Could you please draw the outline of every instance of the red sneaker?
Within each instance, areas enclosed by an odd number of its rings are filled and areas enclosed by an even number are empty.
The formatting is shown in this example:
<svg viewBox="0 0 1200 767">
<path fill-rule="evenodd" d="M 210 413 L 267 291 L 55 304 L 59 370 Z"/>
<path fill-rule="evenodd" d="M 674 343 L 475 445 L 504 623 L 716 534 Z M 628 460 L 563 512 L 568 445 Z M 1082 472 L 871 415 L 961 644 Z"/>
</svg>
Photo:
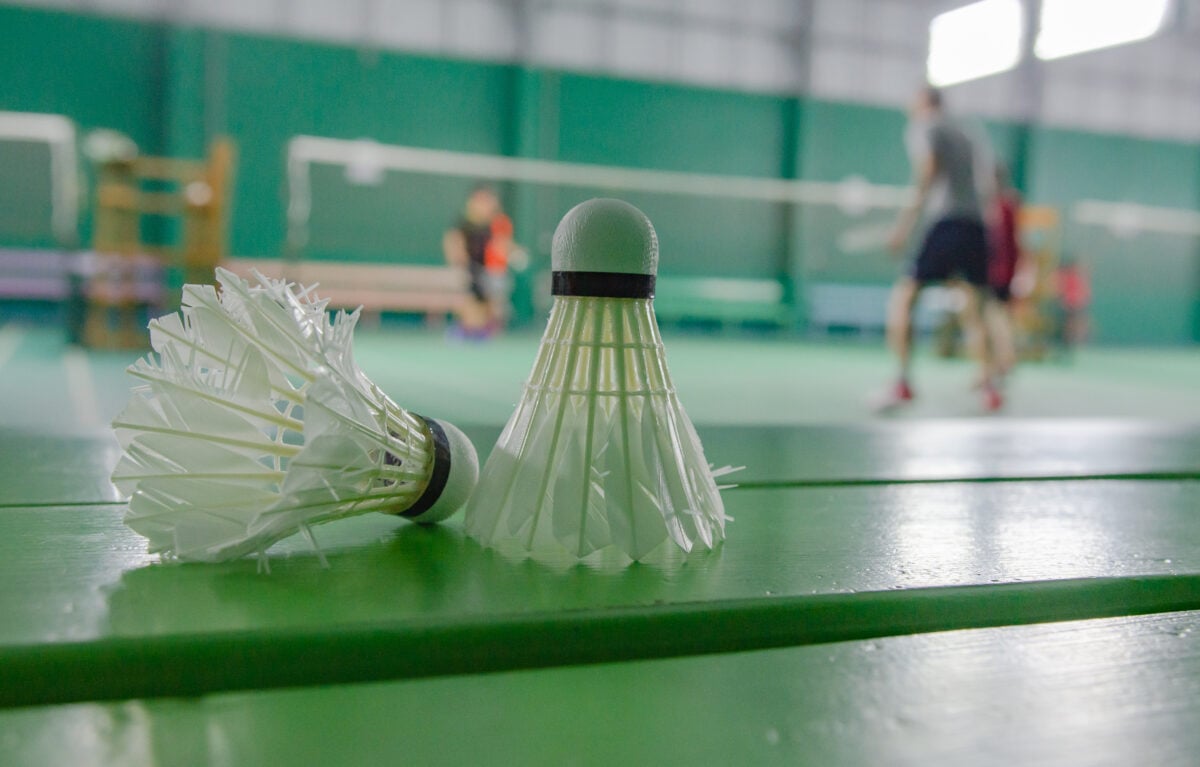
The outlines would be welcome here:
<svg viewBox="0 0 1200 767">
<path fill-rule="evenodd" d="M 875 412 L 882 413 L 893 410 L 912 401 L 914 397 L 914 393 L 906 380 L 901 379 L 887 390 L 873 397 L 872 406 Z"/>
<path fill-rule="evenodd" d="M 1003 406 L 1003 397 L 997 388 L 992 385 L 984 386 L 983 395 L 983 405 L 986 412 L 998 412 Z"/>
</svg>

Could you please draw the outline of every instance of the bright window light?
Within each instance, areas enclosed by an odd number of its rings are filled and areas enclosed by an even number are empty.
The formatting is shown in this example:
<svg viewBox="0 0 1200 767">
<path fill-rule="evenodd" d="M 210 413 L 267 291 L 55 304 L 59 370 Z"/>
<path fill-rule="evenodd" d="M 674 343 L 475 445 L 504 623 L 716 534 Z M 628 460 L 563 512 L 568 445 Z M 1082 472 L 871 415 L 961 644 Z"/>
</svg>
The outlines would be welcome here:
<svg viewBox="0 0 1200 767">
<path fill-rule="evenodd" d="M 962 82 L 1009 70 L 1016 66 L 1021 55 L 1023 12 L 1020 0 L 983 0 L 938 15 L 931 21 L 927 74 L 930 84 L 940 87 Z"/>
<path fill-rule="evenodd" d="M 1166 18 L 1170 0 L 1043 0 L 1040 18 L 1040 28 L 1035 44 L 1035 53 L 1039 59 L 1053 59 L 1148 38 L 1158 32 Z"/>
</svg>

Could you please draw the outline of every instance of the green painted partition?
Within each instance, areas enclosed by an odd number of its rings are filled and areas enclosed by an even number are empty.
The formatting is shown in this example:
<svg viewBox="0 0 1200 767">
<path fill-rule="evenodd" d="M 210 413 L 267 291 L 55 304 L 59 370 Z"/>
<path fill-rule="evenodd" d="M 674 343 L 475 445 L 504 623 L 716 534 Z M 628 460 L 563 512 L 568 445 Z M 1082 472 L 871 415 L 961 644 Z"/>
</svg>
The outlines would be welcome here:
<svg viewBox="0 0 1200 767">
<path fill-rule="evenodd" d="M 785 161 L 782 154 L 786 142 L 783 129 L 787 97 L 740 93 L 671 84 L 639 82 L 579 74 L 562 74 L 559 80 L 559 160 L 692 172 L 777 177 Z"/>
<path fill-rule="evenodd" d="M 161 25 L 1 6 L 0 25 L 5 40 L 0 47 L 0 68 L 4 81 L 0 88 L 0 110 L 58 113 L 68 115 L 83 128 L 108 127 L 127 133 L 142 147 L 153 152 L 161 148 L 161 103 L 165 86 L 162 66 L 164 33 Z"/>
<path fill-rule="evenodd" d="M 1071 223 L 1070 207 L 1079 200 L 1094 199 L 1173 208 L 1197 209 L 1200 205 L 1200 146 L 1036 127 L 1031 138 L 1029 201 L 1061 207 L 1066 215 L 1065 251 L 1084 265 L 1091 277 L 1093 298 L 1091 311 L 1094 338 L 1110 343 L 1180 343 L 1192 339 L 1194 306 L 1200 285 L 1200 254 L 1197 237 L 1143 230 L 1114 221 L 1112 228 Z"/>
<path fill-rule="evenodd" d="M 669 84 L 637 82 L 576 74 L 562 74 L 558 79 L 557 158 L 565 161 L 677 171 L 778 178 L 791 160 L 787 157 L 786 114 L 790 99 L 784 96 L 756 95 Z M 783 206 L 777 203 L 658 194 L 628 195 L 654 221 L 661 244 L 660 274 L 666 275 L 777 278 L 784 268 Z M 563 193 L 571 204 L 594 192 L 567 188 Z"/>
<path fill-rule="evenodd" d="M 284 160 L 287 140 L 297 133 L 485 153 L 504 153 L 509 147 L 513 79 L 511 66 L 450 61 L 407 55 L 365 53 L 348 48 L 229 34 L 225 40 L 224 129 L 237 139 L 241 152 L 231 246 L 234 253 L 266 257 L 281 252 L 284 242 Z M 385 189 L 349 185 L 330 177 L 340 171 L 326 167 L 313 177 L 312 257 L 357 260 L 440 260 L 441 233 L 457 215 L 471 181 L 406 175 L 389 178 Z"/>
<path fill-rule="evenodd" d="M 146 151 L 157 152 L 163 148 L 162 100 L 165 87 L 163 67 L 164 31 L 159 24 L 0 6 L 0 74 L 0 111 L 63 114 L 75 122 L 81 135 L 100 126 L 126 133 Z M 0 150 L 0 182 L 8 188 L 0 192 L 0 247 L 54 247 L 56 243 L 48 221 L 52 195 L 45 144 L 4 142 Z M 86 199 L 82 201 L 80 225 L 84 243 L 90 239 L 90 217 Z"/>
<path fill-rule="evenodd" d="M 376 50 L 50 11 L 0 7 L 6 42 L 0 49 L 0 110 L 60 112 L 82 128 L 111 127 L 129 134 L 147 151 L 199 157 L 212 137 L 228 133 L 238 144 L 239 160 L 230 237 L 233 254 L 258 258 L 283 256 L 286 239 L 286 141 L 300 133 L 463 151 L 661 170 L 838 182 L 856 176 L 874 183 L 907 184 L 909 169 L 902 142 L 905 120 L 902 111 L 781 94 L 755 94 Z M 782 284 L 781 299 L 801 321 L 806 283 L 887 284 L 900 267 L 883 253 L 882 243 L 895 211 L 820 204 L 790 209 L 778 203 L 644 193 L 626 195 L 654 219 L 662 242 L 662 274 L 682 284 L 712 277 Z M 1186 209 L 1200 207 L 1200 146 L 1004 123 L 988 123 L 988 134 L 1030 201 L 1068 208 L 1077 200 L 1090 198 Z M 313 209 L 306 258 L 378 262 L 439 263 L 441 233 L 456 217 L 472 178 L 388 173 L 379 186 L 355 186 L 338 167 L 313 170 Z M 1200 259 L 1195 238 L 1154 234 L 1121 238 L 1095 228 L 1071 227 L 1066 242 L 1093 267 L 1095 339 L 1102 342 L 1177 343 L 1200 337 Z M 531 270 L 518 280 L 519 317 L 533 318 L 537 285 L 548 264 L 550 237 L 559 216 L 577 201 L 608 190 L 502 184 L 500 189 L 516 221 L 518 240 L 532 252 Z M 22 206 L 6 203 L 0 217 L 0 246 L 42 246 L 42 234 L 30 232 L 26 207 L 39 205 L 37 182 L 29 182 Z M 33 178 L 37 157 L 32 155 L 6 165 Z"/>
<path fill-rule="evenodd" d="M 903 144 L 905 116 L 897 110 L 808 99 L 804 106 L 799 144 L 799 176 L 806 181 L 843 182 L 850 178 L 873 183 L 900 185 L 909 183 L 910 171 Z M 883 285 L 893 281 L 900 265 L 886 254 L 882 244 L 896 214 L 892 209 L 862 209 L 833 205 L 806 205 L 799 208 L 793 222 L 794 249 L 791 271 L 795 293 L 805 305 L 805 318 L 810 308 L 806 288 L 824 284 Z"/>
</svg>

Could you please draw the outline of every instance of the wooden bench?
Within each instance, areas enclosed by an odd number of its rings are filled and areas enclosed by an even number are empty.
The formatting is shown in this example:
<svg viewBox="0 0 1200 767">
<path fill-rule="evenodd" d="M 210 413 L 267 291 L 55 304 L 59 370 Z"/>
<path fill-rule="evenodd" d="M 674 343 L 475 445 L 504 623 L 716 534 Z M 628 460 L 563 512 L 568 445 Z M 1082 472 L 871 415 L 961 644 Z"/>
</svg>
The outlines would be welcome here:
<svg viewBox="0 0 1200 767">
<path fill-rule="evenodd" d="M 0 249 L 0 298 L 37 301 L 63 301 L 68 295 L 68 275 L 71 265 L 71 255 L 64 251 L 55 249 Z"/>
<path fill-rule="evenodd" d="M 818 282 L 805 285 L 805 306 L 808 325 L 815 331 L 827 333 L 848 329 L 864 333 L 878 333 L 884 330 L 892 286 L 883 284 L 847 284 Z M 936 327 L 941 316 L 948 311 L 956 311 L 960 308 L 958 295 L 954 289 L 935 285 L 923 290 L 914 315 L 914 327 L 919 332 L 930 332 Z"/>
<path fill-rule="evenodd" d="M 242 277 L 252 279 L 255 271 L 272 278 L 285 278 L 303 285 L 319 285 L 318 295 L 329 301 L 330 308 L 352 310 L 361 306 L 364 314 L 378 316 L 384 312 L 424 314 L 432 321 L 442 319 L 447 314 L 456 312 L 467 295 L 468 277 L 464 271 L 445 266 L 404 265 L 306 261 L 292 264 L 278 259 L 228 259 L 222 265 Z"/>
</svg>

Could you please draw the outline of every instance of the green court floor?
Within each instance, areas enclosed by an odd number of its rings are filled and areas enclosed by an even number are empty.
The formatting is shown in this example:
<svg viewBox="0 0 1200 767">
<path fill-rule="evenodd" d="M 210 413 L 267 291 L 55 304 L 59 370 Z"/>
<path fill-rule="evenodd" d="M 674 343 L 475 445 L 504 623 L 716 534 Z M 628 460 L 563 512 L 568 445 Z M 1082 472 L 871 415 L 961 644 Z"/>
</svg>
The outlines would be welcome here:
<svg viewBox="0 0 1200 767">
<path fill-rule="evenodd" d="M 126 398 L 128 354 L 66 350 L 53 329 L 0 327 L 0 693 L 0 764 L 853 764 L 1194 764 L 1200 701 L 1200 358 L 1191 350 L 1083 350 L 1071 364 L 1028 365 L 1010 383 L 1010 407 L 1000 416 L 979 415 L 966 363 L 921 359 L 918 404 L 886 420 L 869 415 L 865 401 L 889 376 L 888 356 L 876 345 L 667 333 L 668 361 L 712 461 L 746 465 L 724 498 L 733 520 L 724 546 L 688 560 L 631 565 L 515 560 L 481 548 L 463 534 L 460 519 L 431 529 L 375 514 L 316 529 L 329 569 L 298 539 L 277 545 L 268 575 L 249 560 L 213 565 L 161 565 L 121 521 L 124 505 L 106 479 L 117 452 L 105 425 Z M 516 400 L 539 339 L 522 335 L 488 344 L 451 343 L 435 332 L 362 331 L 357 346 L 361 367 L 402 405 L 461 423 L 485 455 Z"/>
<path fill-rule="evenodd" d="M 879 422 L 868 407 L 870 398 L 893 376 L 892 365 L 880 342 L 820 343 L 789 339 L 688 334 L 665 332 L 668 364 L 690 416 L 697 424 L 745 426 Z M 531 366 L 539 335 L 526 333 L 485 343 L 449 341 L 440 333 L 416 329 L 360 329 L 355 349 L 361 368 L 403 406 L 467 425 L 503 424 L 510 414 Z M 1008 405 L 999 418 L 1138 418 L 1174 423 L 1200 423 L 1200 353 L 1193 349 L 1083 349 L 1069 362 L 1029 363 L 1018 369 L 1009 384 Z M 0 332 L 0 424 L 38 434 L 99 433 L 123 403 L 130 382 L 122 371 L 137 356 L 128 352 L 83 352 L 65 349 L 56 330 L 9 325 Z M 969 388 L 975 371 L 966 360 L 919 359 L 915 372 L 917 402 L 891 419 L 967 418 L 981 415 L 977 395 Z"/>
</svg>

